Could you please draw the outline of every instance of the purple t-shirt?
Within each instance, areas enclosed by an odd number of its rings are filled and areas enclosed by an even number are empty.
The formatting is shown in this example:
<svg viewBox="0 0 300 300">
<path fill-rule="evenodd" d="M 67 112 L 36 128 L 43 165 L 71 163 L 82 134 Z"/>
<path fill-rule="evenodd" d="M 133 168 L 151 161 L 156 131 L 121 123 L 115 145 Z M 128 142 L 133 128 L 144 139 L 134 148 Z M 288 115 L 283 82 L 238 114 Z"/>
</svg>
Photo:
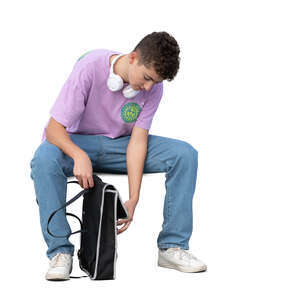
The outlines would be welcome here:
<svg viewBox="0 0 300 300">
<path fill-rule="evenodd" d="M 163 82 L 154 85 L 150 91 L 141 90 L 134 98 L 128 99 L 123 96 L 122 91 L 113 92 L 109 90 L 106 83 L 109 75 L 110 67 L 109 58 L 114 54 L 121 54 L 120 52 L 104 49 L 97 49 L 88 52 L 79 58 L 75 64 L 71 73 L 62 88 L 53 106 L 50 111 L 50 115 L 58 122 L 65 126 L 68 133 L 96 135 L 102 135 L 113 138 L 130 135 L 134 125 L 149 130 L 151 126 L 152 120 L 161 100 L 163 91 Z M 48 125 L 49 120 L 45 127 L 43 134 L 42 141 L 45 141 L 45 130 Z M 125 82 L 124 87 L 128 85 Z"/>
</svg>

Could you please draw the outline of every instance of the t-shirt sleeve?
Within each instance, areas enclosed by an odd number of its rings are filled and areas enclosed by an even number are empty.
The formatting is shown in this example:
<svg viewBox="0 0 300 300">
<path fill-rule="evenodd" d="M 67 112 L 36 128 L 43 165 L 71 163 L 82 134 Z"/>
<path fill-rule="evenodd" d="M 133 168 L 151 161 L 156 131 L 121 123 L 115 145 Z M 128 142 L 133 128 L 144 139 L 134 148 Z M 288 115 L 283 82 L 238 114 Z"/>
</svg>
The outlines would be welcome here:
<svg viewBox="0 0 300 300">
<path fill-rule="evenodd" d="M 89 93 L 92 82 L 92 74 L 91 70 L 87 65 L 79 67 L 75 65 L 71 73 L 64 84 L 53 106 L 50 111 L 50 115 L 58 122 L 66 127 L 70 127 L 72 124 L 80 119 L 84 111 L 86 103 Z"/>
<path fill-rule="evenodd" d="M 156 111 L 157 110 L 163 94 L 163 83 L 157 83 L 156 85 L 152 87 L 147 98 L 148 98 L 137 119 L 135 123 L 135 126 L 143 128 L 149 130 L 151 126 L 154 115 Z"/>
</svg>

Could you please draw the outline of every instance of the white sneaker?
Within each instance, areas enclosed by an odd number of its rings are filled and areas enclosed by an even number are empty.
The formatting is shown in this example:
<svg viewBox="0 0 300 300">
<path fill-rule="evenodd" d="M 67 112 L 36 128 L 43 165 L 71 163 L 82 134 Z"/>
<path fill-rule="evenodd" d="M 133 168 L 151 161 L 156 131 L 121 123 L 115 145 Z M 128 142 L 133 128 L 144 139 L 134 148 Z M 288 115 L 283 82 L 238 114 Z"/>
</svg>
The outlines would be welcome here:
<svg viewBox="0 0 300 300">
<path fill-rule="evenodd" d="M 51 280 L 55 281 L 62 280 L 66 280 L 70 279 L 70 274 L 72 270 L 72 256 L 69 254 L 58 253 L 57 255 L 52 258 L 50 262 L 48 271 L 45 276 L 47 280 Z"/>
<path fill-rule="evenodd" d="M 193 255 L 185 250 L 181 248 L 175 248 L 171 247 L 173 248 L 167 248 L 169 249 L 162 251 L 164 250 L 159 249 L 158 256 L 158 266 L 162 267 L 175 269 L 182 272 L 197 272 L 206 271 L 207 267 L 202 261 L 198 259 Z"/>
</svg>

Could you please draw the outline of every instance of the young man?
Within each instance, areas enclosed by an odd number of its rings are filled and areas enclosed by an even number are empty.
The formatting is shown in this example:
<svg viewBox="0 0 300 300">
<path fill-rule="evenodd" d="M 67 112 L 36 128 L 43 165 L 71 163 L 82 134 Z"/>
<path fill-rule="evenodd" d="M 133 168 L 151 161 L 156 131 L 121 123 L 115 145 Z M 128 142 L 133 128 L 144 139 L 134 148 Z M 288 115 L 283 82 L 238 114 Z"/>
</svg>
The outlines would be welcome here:
<svg viewBox="0 0 300 300">
<path fill-rule="evenodd" d="M 88 52 L 79 58 L 63 87 L 50 112 L 51 116 L 45 128 L 41 144 L 36 151 L 31 162 L 31 174 L 39 207 L 42 232 L 48 247 L 47 255 L 51 262 L 45 278 L 49 280 L 69 279 L 74 251 L 74 247 L 67 238 L 54 238 L 47 233 L 47 221 L 51 213 L 66 201 L 67 177 L 75 176 L 83 188 L 93 187 L 92 172 L 128 174 L 129 188 L 129 200 L 125 202 L 129 216 L 128 220 L 118 220 L 118 234 L 125 231 L 133 220 L 134 212 L 138 201 L 143 173 L 155 173 L 166 172 L 166 191 L 163 214 L 164 221 L 157 240 L 158 249 L 158 266 L 170 268 L 185 272 L 197 272 L 206 270 L 205 264 L 188 252 L 193 223 L 192 202 L 197 178 L 198 152 L 191 145 L 184 141 L 148 134 L 155 113 L 161 100 L 163 89 L 163 80 L 172 81 L 179 68 L 179 47 L 175 39 L 166 32 L 153 32 L 142 39 L 131 53 L 125 54 L 105 49 L 99 49 Z M 65 235 L 71 231 L 65 215 L 61 210 L 52 221 L 52 230 L 59 235 Z"/>
</svg>

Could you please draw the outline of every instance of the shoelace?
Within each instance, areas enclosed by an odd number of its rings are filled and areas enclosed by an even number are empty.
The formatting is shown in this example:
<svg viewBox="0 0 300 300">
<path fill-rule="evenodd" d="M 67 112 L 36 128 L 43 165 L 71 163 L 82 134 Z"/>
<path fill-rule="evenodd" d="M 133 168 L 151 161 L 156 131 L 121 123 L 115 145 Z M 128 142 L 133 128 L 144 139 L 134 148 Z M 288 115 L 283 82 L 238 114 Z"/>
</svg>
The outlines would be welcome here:
<svg viewBox="0 0 300 300">
<path fill-rule="evenodd" d="M 51 259 L 51 266 L 54 267 L 64 267 L 69 261 L 68 256 L 66 254 L 60 253 L 56 255 L 53 259 L 52 261 Z"/>
<path fill-rule="evenodd" d="M 194 260 L 198 260 L 194 255 L 181 248 L 174 248 L 173 252 L 175 251 L 179 251 L 179 256 L 181 259 L 185 259 L 186 258 Z"/>
</svg>

